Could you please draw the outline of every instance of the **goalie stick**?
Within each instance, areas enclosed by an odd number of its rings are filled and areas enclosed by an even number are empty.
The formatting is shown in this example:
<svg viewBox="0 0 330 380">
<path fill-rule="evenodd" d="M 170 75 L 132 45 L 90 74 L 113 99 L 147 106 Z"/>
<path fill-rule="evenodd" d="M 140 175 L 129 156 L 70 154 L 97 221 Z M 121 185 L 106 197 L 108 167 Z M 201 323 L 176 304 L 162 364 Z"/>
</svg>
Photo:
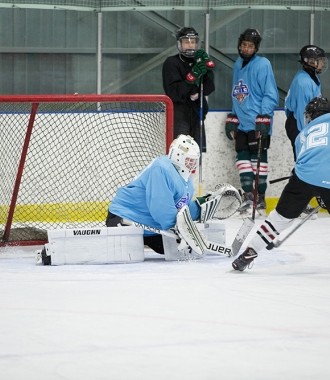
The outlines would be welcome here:
<svg viewBox="0 0 330 380">
<path fill-rule="evenodd" d="M 181 230 L 177 231 L 173 229 L 167 230 L 161 230 L 141 223 L 123 219 L 123 223 L 126 224 L 132 225 L 139 228 L 176 239 L 181 239 L 185 240 L 195 253 L 202 257 L 207 253 L 214 253 L 221 254 L 227 256 L 232 256 L 232 248 L 215 242 L 208 241 L 198 229 L 195 223 L 192 219 L 188 207 L 184 206 L 178 213 L 177 218 L 177 226 L 179 223 Z"/>
</svg>

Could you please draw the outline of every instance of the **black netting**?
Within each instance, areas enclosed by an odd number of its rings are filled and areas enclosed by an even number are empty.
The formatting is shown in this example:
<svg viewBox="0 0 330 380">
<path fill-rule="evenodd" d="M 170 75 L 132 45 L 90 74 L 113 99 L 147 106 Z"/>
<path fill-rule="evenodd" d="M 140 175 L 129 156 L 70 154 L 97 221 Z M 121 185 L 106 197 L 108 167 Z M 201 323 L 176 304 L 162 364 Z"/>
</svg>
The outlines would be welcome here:
<svg viewBox="0 0 330 380">
<path fill-rule="evenodd" d="M 21 180 L 18 188 L 9 240 L 39 240 L 47 229 L 62 228 L 77 228 L 87 226 L 103 226 L 108 206 L 118 187 L 128 182 L 155 157 L 166 153 L 166 104 L 159 101 L 138 102 L 124 101 L 82 102 L 66 102 L 60 103 L 40 102 L 36 113 Z M 3 135 L 0 141 L 0 227 L 3 237 L 12 200 L 15 192 L 20 164 L 30 118 L 31 104 L 25 103 L 4 103 L 0 104 L 0 127 Z"/>
</svg>

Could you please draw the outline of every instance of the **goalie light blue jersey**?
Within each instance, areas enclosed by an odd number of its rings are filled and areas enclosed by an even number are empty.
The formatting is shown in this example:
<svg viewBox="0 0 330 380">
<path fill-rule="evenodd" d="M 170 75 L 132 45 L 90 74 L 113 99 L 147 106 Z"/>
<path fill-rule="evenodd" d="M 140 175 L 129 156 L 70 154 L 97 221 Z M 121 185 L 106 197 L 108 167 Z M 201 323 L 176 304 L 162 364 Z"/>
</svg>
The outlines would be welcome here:
<svg viewBox="0 0 330 380">
<path fill-rule="evenodd" d="M 285 99 L 285 110 L 287 117 L 289 114 L 289 112 L 293 112 L 294 116 L 297 121 L 297 127 L 300 132 L 304 129 L 304 114 L 306 105 L 310 102 L 313 98 L 321 96 L 321 84 L 317 85 L 307 72 L 303 70 L 297 72 L 292 81 L 287 95 Z"/>
<path fill-rule="evenodd" d="M 299 179 L 310 184 L 330 189 L 330 171 L 329 167 L 330 161 L 330 114 L 327 113 L 311 121 L 300 133 L 297 137 L 295 143 L 296 152 L 299 152 L 297 158 L 295 168 L 295 172 Z"/>
<path fill-rule="evenodd" d="M 248 64 L 242 67 L 243 59 L 240 57 L 236 60 L 233 71 L 233 82 L 232 93 L 233 111 L 237 116 L 240 123 L 238 128 L 244 132 L 255 130 L 255 122 L 257 115 L 261 115 L 266 114 L 273 117 L 274 110 L 279 101 L 278 91 L 270 61 L 266 58 L 255 55 Z M 271 134 L 271 129 L 269 134 Z"/>
<path fill-rule="evenodd" d="M 192 200 L 194 189 L 191 178 L 186 182 L 174 166 L 171 160 L 166 156 L 160 156 L 154 160 L 129 184 L 118 189 L 116 194 L 109 207 L 110 212 L 121 217 L 162 230 L 166 230 L 175 226 L 177 214 L 178 210 L 188 204 L 192 219 L 196 220 L 200 214 L 200 208 L 196 202 Z M 146 236 L 154 234 L 145 230 Z"/>
</svg>

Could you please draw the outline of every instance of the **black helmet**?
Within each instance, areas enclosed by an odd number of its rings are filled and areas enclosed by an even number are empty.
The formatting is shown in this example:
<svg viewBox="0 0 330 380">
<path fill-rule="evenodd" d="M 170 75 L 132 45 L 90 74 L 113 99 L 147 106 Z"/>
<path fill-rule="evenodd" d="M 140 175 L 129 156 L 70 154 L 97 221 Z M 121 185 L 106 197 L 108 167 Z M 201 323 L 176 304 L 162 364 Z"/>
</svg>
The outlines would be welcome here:
<svg viewBox="0 0 330 380">
<path fill-rule="evenodd" d="M 241 45 L 242 41 L 249 41 L 254 43 L 256 51 L 256 53 L 259 49 L 260 44 L 262 39 L 260 33 L 257 29 L 246 29 L 240 36 L 238 42 L 238 47 Z"/>
<path fill-rule="evenodd" d="M 179 52 L 183 55 L 189 58 L 193 58 L 198 47 L 199 37 L 197 31 L 192 27 L 183 27 L 177 31 L 176 34 L 177 44 Z M 182 48 L 182 44 L 181 43 L 182 39 L 194 39 L 196 42 L 196 49 L 187 49 L 183 50 Z"/>
<path fill-rule="evenodd" d="M 324 97 L 315 97 L 309 102 L 305 108 L 305 116 L 308 122 L 309 121 L 313 120 L 316 118 L 322 115 L 330 112 L 330 109 L 328 99 Z"/>
<path fill-rule="evenodd" d="M 327 69 L 327 59 L 325 55 L 325 51 L 321 48 L 315 45 L 305 45 L 300 51 L 300 61 L 299 61 L 303 66 L 311 68 L 315 70 L 317 74 L 321 74 L 325 72 Z M 322 61 L 323 63 L 320 68 L 319 61 Z"/>
<path fill-rule="evenodd" d="M 178 41 L 183 38 L 197 38 L 198 40 L 198 34 L 196 30 L 192 27 L 183 27 L 177 31 L 176 34 L 176 38 Z"/>
<path fill-rule="evenodd" d="M 325 58 L 325 51 L 321 48 L 315 45 L 305 45 L 300 51 L 300 61 L 302 64 L 307 63 L 308 65 L 308 60 L 311 58 L 316 59 L 321 58 Z"/>
</svg>

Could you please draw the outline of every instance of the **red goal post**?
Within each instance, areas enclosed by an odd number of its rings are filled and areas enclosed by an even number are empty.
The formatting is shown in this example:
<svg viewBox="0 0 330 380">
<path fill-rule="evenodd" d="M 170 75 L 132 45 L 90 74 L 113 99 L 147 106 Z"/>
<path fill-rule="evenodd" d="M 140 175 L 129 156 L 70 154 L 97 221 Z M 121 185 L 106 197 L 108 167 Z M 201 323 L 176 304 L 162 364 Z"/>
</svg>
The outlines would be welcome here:
<svg viewBox="0 0 330 380">
<path fill-rule="evenodd" d="M 118 187 L 130 181 L 149 163 L 156 157 L 166 153 L 173 138 L 173 103 L 166 95 L 121 95 L 28 95 L 0 96 L 0 126 L 1 130 L 0 149 L 0 246 L 13 245 L 44 244 L 47 240 L 47 229 L 62 228 L 104 227 L 108 206 Z"/>
</svg>

